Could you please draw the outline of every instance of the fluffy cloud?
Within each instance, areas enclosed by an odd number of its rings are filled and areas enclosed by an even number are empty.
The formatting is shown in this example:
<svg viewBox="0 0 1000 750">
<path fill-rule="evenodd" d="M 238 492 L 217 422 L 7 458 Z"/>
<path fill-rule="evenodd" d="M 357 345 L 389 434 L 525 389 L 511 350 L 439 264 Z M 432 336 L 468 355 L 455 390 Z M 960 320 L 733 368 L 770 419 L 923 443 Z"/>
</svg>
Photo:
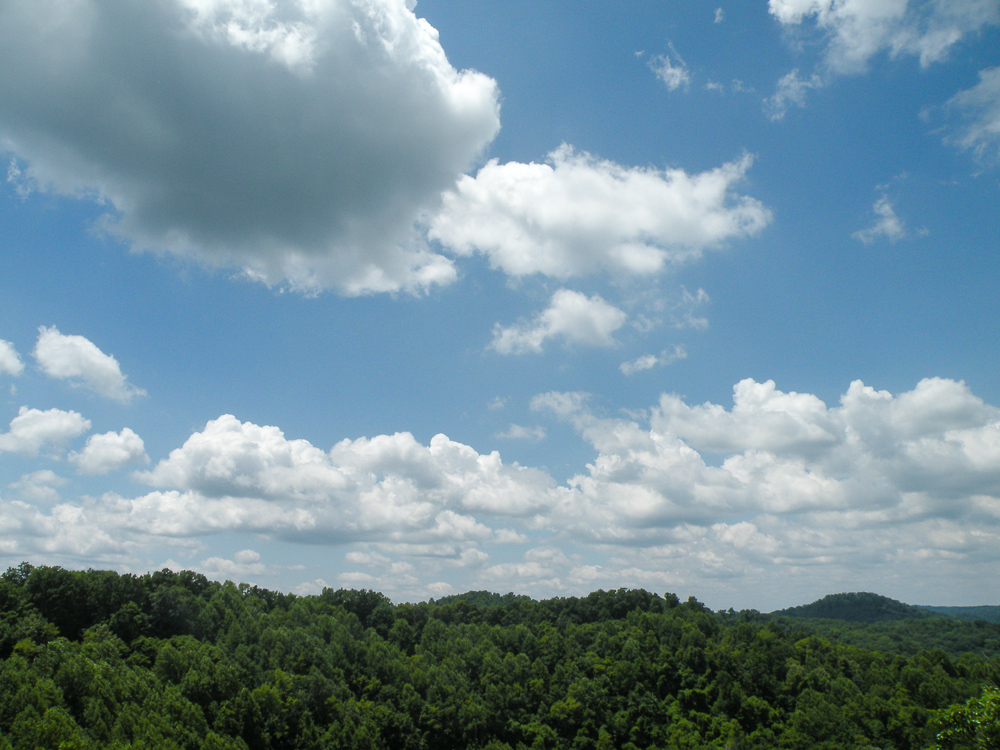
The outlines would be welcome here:
<svg viewBox="0 0 1000 750">
<path fill-rule="evenodd" d="M 880 237 L 884 237 L 892 242 L 905 236 L 906 232 L 902 221 L 898 216 L 886 195 L 882 195 L 874 204 L 873 211 L 876 215 L 876 222 L 872 227 L 852 233 L 852 237 L 868 244 Z"/>
<path fill-rule="evenodd" d="M 4 340 L 0 340 L 0 374 L 8 374 L 17 377 L 22 373 L 24 366 L 14 346 L 9 342 Z"/>
<path fill-rule="evenodd" d="M 22 559 L 55 554 L 87 559 L 91 561 L 116 561 L 126 557 L 133 559 L 140 545 L 135 539 L 124 539 L 119 529 L 102 527 L 99 516 L 82 504 L 60 503 L 45 513 L 29 503 L 0 500 L 0 529 L 4 529 L 0 542 L 0 551 L 14 558 Z"/>
<path fill-rule="evenodd" d="M 966 115 L 969 121 L 957 134 L 948 140 L 963 148 L 972 150 L 981 157 L 1000 158 L 1000 66 L 980 71 L 980 81 L 976 86 L 958 93 L 948 102 L 948 106 Z"/>
<path fill-rule="evenodd" d="M 101 475 L 137 463 L 148 463 L 149 459 L 145 452 L 143 440 L 129 428 L 123 428 L 120 433 L 110 432 L 88 437 L 84 448 L 80 453 L 72 452 L 67 459 L 76 466 L 79 473 L 87 475 Z"/>
<path fill-rule="evenodd" d="M 933 547 L 932 521 L 970 530 L 987 519 L 990 538 L 997 537 L 1000 503 L 1000 411 L 974 396 L 964 383 L 938 378 L 922 380 L 914 390 L 895 396 L 855 381 L 841 398 L 840 407 L 830 408 L 814 395 L 782 392 L 771 382 L 741 381 L 735 388 L 732 409 L 712 403 L 692 407 L 675 395 L 664 395 L 650 414 L 648 428 L 629 420 L 600 418 L 589 411 L 578 395 L 549 394 L 537 402 L 572 422 L 598 452 L 587 473 L 575 476 L 547 522 L 596 541 L 646 545 L 677 542 L 678 529 L 737 523 L 751 517 L 756 525 L 804 533 L 803 529 L 821 529 L 833 539 L 849 533 L 876 539 L 881 529 L 905 529 L 925 547 Z M 981 548 L 976 536 L 965 535 L 970 550 Z M 705 454 L 721 454 L 721 463 L 707 463 Z"/>
<path fill-rule="evenodd" d="M 648 275 L 699 256 L 704 249 L 717 246 L 731 238 L 753 235 L 768 225 L 772 215 L 760 201 L 734 192 L 753 160 L 749 155 L 705 173 L 690 175 L 679 169 L 628 168 L 578 152 L 565 145 L 550 154 L 549 164 L 490 161 L 475 177 L 462 177 L 454 191 L 446 192 L 441 212 L 429 219 L 428 236 L 458 255 L 485 254 L 492 265 L 515 277 L 536 274 L 566 278 L 604 270 L 619 275 Z"/>
<path fill-rule="evenodd" d="M 502 354 L 518 354 L 528 352 L 540 353 L 546 340 L 557 337 L 563 338 L 567 343 L 588 346 L 611 346 L 615 343 L 613 335 L 626 322 L 627 314 L 603 300 L 600 296 L 588 297 L 581 293 L 561 288 L 554 294 L 547 309 L 538 315 L 533 321 L 509 327 L 495 326 L 491 347 Z"/>
<path fill-rule="evenodd" d="M 228 415 L 211 422 L 149 471 L 136 473 L 136 478 L 151 485 L 175 489 L 154 492 L 133 500 L 114 500 L 125 509 L 131 525 L 165 534 L 197 534 L 228 529 L 267 531 L 294 538 L 348 541 L 372 538 L 409 543 L 455 543 L 489 540 L 493 532 L 471 514 L 520 516 L 530 514 L 549 503 L 553 490 L 551 479 L 540 471 L 502 464 L 498 453 L 483 455 L 440 434 L 424 447 L 407 433 L 341 441 L 328 454 L 304 440 L 287 440 L 278 428 L 244 423 Z"/>
<path fill-rule="evenodd" d="M 105 354 L 95 345 L 83 336 L 61 334 L 55 326 L 49 327 L 41 326 L 39 330 L 39 335 L 33 355 L 45 374 L 53 378 L 69 380 L 74 386 L 83 386 L 105 397 L 126 403 L 138 396 L 145 396 L 146 392 L 128 382 L 117 361 L 112 355 Z"/>
<path fill-rule="evenodd" d="M 543 471 L 502 463 L 497 453 L 481 454 L 440 434 L 424 445 L 407 433 L 343 440 L 326 452 L 305 441 L 288 439 L 275 427 L 262 427 L 225 416 L 211 422 L 151 469 L 133 475 L 156 489 L 133 499 L 114 494 L 60 503 L 55 490 L 63 481 L 51 472 L 26 475 L 9 488 L 50 508 L 41 509 L 20 500 L 0 500 L 0 553 L 22 560 L 25 555 L 61 555 L 90 560 L 133 561 L 151 547 L 178 547 L 215 577 L 273 575 L 254 552 L 205 559 L 197 541 L 200 535 L 228 532 L 290 542 L 344 545 L 344 569 L 330 571 L 343 584 L 374 586 L 402 597 L 427 596 L 429 581 L 459 590 L 502 586 L 541 595 L 587 592 L 597 587 L 634 586 L 698 591 L 726 606 L 789 604 L 838 588 L 878 588 L 922 602 L 921 585 L 971 598 L 1000 559 L 1000 410 L 975 396 L 963 382 L 932 377 L 897 395 L 855 381 L 832 407 L 813 394 L 781 391 L 774 383 L 743 380 L 734 387 L 732 404 L 691 404 L 675 394 L 664 394 L 652 408 L 625 418 L 602 416 L 582 393 L 547 393 L 533 399 L 532 408 L 570 422 L 595 451 L 593 460 L 561 486 Z M 902 565 L 908 571 L 896 590 L 889 589 Z"/>
<path fill-rule="evenodd" d="M 75 411 L 64 411 L 55 408 L 43 411 L 22 406 L 17 416 L 10 422 L 9 431 L 0 435 L 0 453 L 9 452 L 35 456 L 46 445 L 60 446 L 68 440 L 77 437 L 90 429 L 91 423 Z"/>
<path fill-rule="evenodd" d="M 327 453 L 303 440 L 287 440 L 278 428 L 241 422 L 228 415 L 212 421 L 150 470 L 135 472 L 134 478 L 158 488 L 132 499 L 111 493 L 42 510 L 22 502 L 0 500 L 0 552 L 11 555 L 88 555 L 92 559 L 115 560 L 160 546 L 199 550 L 198 536 L 224 532 L 260 534 L 291 542 L 333 544 L 377 543 L 385 554 L 394 556 L 378 579 L 380 586 L 416 587 L 416 579 L 405 570 L 408 560 L 427 560 L 425 573 L 449 564 L 471 569 L 487 558 L 478 545 L 522 543 L 523 537 L 509 527 L 511 522 L 526 523 L 553 504 L 558 491 L 553 480 L 542 471 L 502 463 L 497 453 L 483 455 L 440 434 L 423 446 L 407 433 L 341 441 Z M 246 555 L 235 559 L 209 558 L 196 565 L 221 578 L 262 570 Z"/>
<path fill-rule="evenodd" d="M 894 57 L 905 54 L 917 56 L 924 67 L 946 58 L 951 48 L 965 37 L 978 31 L 985 26 L 1000 23 L 1000 3 L 996 0 L 931 0 L 927 2 L 910 2 L 906 0 L 769 0 L 769 12 L 784 25 L 800 26 L 806 18 L 812 18 L 828 38 L 824 62 L 831 71 L 837 73 L 854 73 L 863 71 L 872 57 L 885 50 Z"/>
<path fill-rule="evenodd" d="M 9 0 L 0 9 L 0 141 L 25 164 L 22 177 L 38 190 L 100 199 L 111 206 L 104 227 L 139 249 L 172 252 L 210 265 L 241 268 L 251 278 L 311 291 L 332 287 L 345 294 L 420 289 L 456 278 L 451 261 L 427 249 L 413 233 L 413 223 L 471 164 L 499 130 L 498 93 L 494 80 L 473 71 L 456 71 L 448 61 L 433 28 L 414 15 L 403 0 L 156 0 L 139 4 L 126 0 Z"/>
<path fill-rule="evenodd" d="M 663 395 L 650 423 L 659 433 L 676 435 L 698 450 L 719 453 L 751 449 L 772 451 L 789 450 L 804 450 L 817 445 L 828 445 L 840 439 L 840 427 L 829 417 L 826 405 L 813 394 L 786 393 L 779 391 L 773 381 L 759 383 L 747 378 L 734 387 L 733 408 L 727 411 L 720 405 L 709 403 L 690 407 L 677 395 Z"/>
<path fill-rule="evenodd" d="M 268 566 L 261 562 L 261 555 L 253 550 L 246 549 L 237 552 L 232 560 L 216 556 L 210 557 L 200 562 L 198 569 L 210 578 L 218 580 L 237 580 L 244 582 L 269 574 Z"/>
<path fill-rule="evenodd" d="M 66 484 L 68 480 L 57 475 L 53 471 L 47 469 L 37 471 L 24 475 L 18 480 L 7 485 L 25 499 L 35 502 L 53 503 L 59 500 L 59 494 L 57 488 Z"/>
</svg>

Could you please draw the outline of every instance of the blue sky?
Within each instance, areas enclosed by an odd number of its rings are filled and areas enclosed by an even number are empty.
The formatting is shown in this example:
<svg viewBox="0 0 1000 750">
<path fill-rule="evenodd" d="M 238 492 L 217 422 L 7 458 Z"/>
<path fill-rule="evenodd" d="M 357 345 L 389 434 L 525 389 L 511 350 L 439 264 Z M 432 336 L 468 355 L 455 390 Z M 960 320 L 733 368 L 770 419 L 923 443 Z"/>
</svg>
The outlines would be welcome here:
<svg viewBox="0 0 1000 750">
<path fill-rule="evenodd" d="M 6 174 L 0 200 L 0 566 L 22 561 L 138 572 L 169 566 L 306 594 L 328 586 L 379 589 L 398 602 L 481 588 L 550 597 L 625 586 L 694 596 L 714 607 L 776 609 L 844 590 L 871 590 L 918 604 L 996 604 L 989 590 L 1000 552 L 1000 1 L 774 0 L 767 2 L 502 3 L 383 0 L 0 0 L 0 143 Z"/>
</svg>

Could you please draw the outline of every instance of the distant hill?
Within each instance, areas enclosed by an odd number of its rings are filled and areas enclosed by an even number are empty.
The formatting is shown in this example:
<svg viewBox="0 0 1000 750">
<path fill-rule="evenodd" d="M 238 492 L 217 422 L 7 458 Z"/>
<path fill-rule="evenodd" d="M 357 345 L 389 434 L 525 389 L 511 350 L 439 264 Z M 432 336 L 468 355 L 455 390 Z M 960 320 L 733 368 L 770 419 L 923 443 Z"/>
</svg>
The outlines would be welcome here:
<svg viewBox="0 0 1000 750">
<path fill-rule="evenodd" d="M 813 603 L 772 612 L 771 616 L 838 620 L 846 622 L 868 624 L 891 621 L 915 619 L 924 619 L 941 615 L 928 609 L 906 604 L 877 594 L 865 592 L 831 594 Z"/>
<path fill-rule="evenodd" d="M 476 607 L 487 607 L 496 606 L 505 607 L 517 601 L 528 602 L 534 601 L 531 597 L 510 592 L 502 595 L 497 593 L 482 590 L 450 595 L 430 601 L 439 606 L 453 605 L 463 602 Z"/>
<path fill-rule="evenodd" d="M 982 621 L 1000 625 L 1000 606 L 927 606 L 921 605 L 920 609 L 966 621 Z"/>
</svg>

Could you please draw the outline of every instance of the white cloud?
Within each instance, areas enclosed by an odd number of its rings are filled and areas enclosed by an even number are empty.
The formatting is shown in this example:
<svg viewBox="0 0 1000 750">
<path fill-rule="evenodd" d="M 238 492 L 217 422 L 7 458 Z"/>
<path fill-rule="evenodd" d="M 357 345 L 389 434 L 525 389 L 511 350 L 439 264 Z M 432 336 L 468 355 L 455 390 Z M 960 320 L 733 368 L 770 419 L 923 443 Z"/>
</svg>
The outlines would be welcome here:
<svg viewBox="0 0 1000 750">
<path fill-rule="evenodd" d="M 985 26 L 1000 23 L 1000 3 L 996 0 L 932 0 L 928 2 L 909 2 L 905 0 L 769 0 L 769 10 L 781 23 L 790 26 L 799 26 L 808 18 L 814 19 L 817 27 L 828 37 L 824 54 L 824 64 L 832 73 L 856 73 L 864 71 L 872 57 L 882 52 L 888 52 L 891 56 L 910 55 L 918 56 L 923 67 L 945 59 L 953 46 L 969 35 L 977 32 Z"/>
<path fill-rule="evenodd" d="M 674 91 L 682 87 L 686 89 L 690 86 L 691 77 L 687 65 L 670 42 L 668 53 L 656 56 L 649 61 L 649 65 L 658 78 L 663 82 L 670 91 Z"/>
<path fill-rule="evenodd" d="M 581 293 L 565 289 L 561 289 L 554 293 L 548 308 L 538 315 L 533 321 L 508 327 L 495 325 L 491 347 L 502 354 L 540 353 L 546 341 L 552 338 L 561 337 L 569 344 L 589 346 L 611 346 L 615 343 L 613 335 L 626 322 L 627 314 L 597 296 L 589 297 Z"/>
<path fill-rule="evenodd" d="M 22 373 L 24 366 L 19 355 L 11 342 L 0 340 L 0 374 L 8 374 L 17 377 Z"/>
<path fill-rule="evenodd" d="M 426 588 L 433 596 L 446 596 L 455 593 L 454 587 L 449 583 L 441 581 L 437 581 L 428 584 Z"/>
<path fill-rule="evenodd" d="M 475 550 L 480 543 L 522 543 L 523 537 L 508 527 L 512 519 L 532 516 L 554 503 L 555 482 L 542 471 L 503 464 L 496 452 L 485 456 L 440 434 L 423 446 L 406 433 L 340 441 L 328 454 L 303 440 L 287 440 L 277 427 L 261 427 L 225 416 L 210 423 L 151 470 L 134 473 L 134 478 L 160 488 L 132 499 L 111 493 L 42 511 L 20 502 L 0 502 L 0 551 L 14 556 L 39 553 L 114 558 L 165 545 L 197 550 L 200 535 L 228 532 L 258 534 L 291 542 L 335 544 L 375 541 L 390 555 L 377 583 L 387 590 L 412 590 L 418 583 L 407 559 L 427 559 L 424 575 L 445 563 L 467 567 L 480 565 L 487 555 Z M 258 561 L 245 556 L 229 561 L 217 557 L 204 560 L 200 566 L 220 578 L 256 574 Z M 492 529 L 499 518 L 505 524 Z"/>
<path fill-rule="evenodd" d="M 1000 411 L 974 396 L 964 383 L 934 377 L 920 382 L 914 390 L 895 396 L 854 381 L 838 407 L 830 408 L 814 395 L 780 392 L 772 382 L 741 381 L 734 389 L 733 409 L 710 403 L 691 407 L 677 396 L 664 394 L 645 428 L 635 421 L 599 418 L 590 413 L 578 396 L 561 400 L 551 393 L 543 400 L 573 424 L 599 453 L 586 472 L 573 478 L 547 522 L 589 540 L 645 546 L 670 541 L 684 524 L 696 528 L 754 518 L 754 524 L 784 527 L 783 536 L 806 529 L 821 529 L 833 539 L 856 532 L 861 538 L 876 539 L 880 529 L 896 528 L 921 539 L 931 518 L 971 530 L 987 518 L 990 537 L 997 537 L 1000 503 L 982 498 L 1000 498 Z M 722 454 L 720 465 L 707 464 L 702 452 Z M 846 565 L 850 563 L 843 550 L 825 552 Z M 971 549 L 981 543 L 964 536 Z"/>
<path fill-rule="evenodd" d="M 800 78 L 797 70 L 793 70 L 779 80 L 775 94 L 764 102 L 764 109 L 772 120 L 781 120 L 792 105 L 803 107 L 809 90 L 823 88 L 834 75 L 863 73 L 874 56 L 886 52 L 893 58 L 905 55 L 918 56 L 922 67 L 945 60 L 955 44 L 988 26 L 1000 24 L 1000 0 L 931 0 L 912 2 L 908 0 L 769 0 L 769 12 L 788 28 L 802 29 L 807 19 L 814 19 L 817 28 L 826 38 L 818 73 L 813 72 L 809 78 Z M 987 85 L 970 96 L 969 109 L 983 111 L 956 141 L 965 147 L 976 147 L 982 135 L 986 135 L 987 143 L 991 140 L 989 102 L 998 100 Z M 957 98 L 971 92 L 963 92 L 951 102 L 964 106 Z"/>
<path fill-rule="evenodd" d="M 723 9 L 720 7 L 715 10 L 714 17 L 714 23 L 718 24 L 724 22 L 725 15 Z"/>
<path fill-rule="evenodd" d="M 778 390 L 773 381 L 758 383 L 751 379 L 744 379 L 734 386 L 733 407 L 729 412 L 716 403 L 689 407 L 679 396 L 671 394 L 662 396 L 652 421 L 653 428 L 659 432 L 676 434 L 698 450 L 729 452 L 752 449 L 773 451 L 834 443 L 841 437 L 840 428 L 829 416 L 826 405 L 813 394 L 785 393 Z"/>
<path fill-rule="evenodd" d="M 123 501 L 135 526 L 162 534 L 201 533 L 229 529 L 265 531 L 290 537 L 341 540 L 376 538 L 412 543 L 449 543 L 490 538 L 492 531 L 473 516 L 478 513 L 504 516 L 530 514 L 550 501 L 553 481 L 541 471 L 504 465 L 496 452 L 484 456 L 439 434 L 426 446 L 417 443 L 409 433 L 345 440 L 326 453 L 303 440 L 287 440 L 278 428 L 244 423 L 227 414 L 211 422 L 151 470 L 134 474 L 137 479 L 154 486 L 177 488 Z"/>
<path fill-rule="evenodd" d="M 202 559 L 197 536 L 210 533 L 259 534 L 287 542 L 353 545 L 343 559 L 358 570 L 323 570 L 327 579 L 372 585 L 408 597 L 427 596 L 427 582 L 445 583 L 457 590 L 498 586 L 548 596 L 624 585 L 694 591 L 725 606 L 780 606 L 835 587 L 877 589 L 914 601 L 928 601 L 919 588 L 971 598 L 1000 562 L 1000 409 L 983 402 L 962 382 L 932 377 L 897 395 L 854 381 L 834 406 L 809 393 L 782 392 L 773 382 L 742 381 L 734 387 L 732 404 L 693 404 L 667 393 L 650 409 L 617 419 L 599 416 L 582 393 L 547 393 L 532 399 L 532 408 L 568 421 L 594 449 L 593 460 L 561 486 L 543 471 L 502 464 L 498 453 L 484 455 L 439 434 L 424 446 L 405 433 L 342 441 L 327 453 L 304 441 L 287 439 L 280 431 L 221 416 L 153 468 L 135 476 L 157 488 L 136 499 L 108 494 L 40 509 L 22 501 L 0 500 L 0 553 L 19 559 L 59 555 L 96 560 L 137 560 L 157 546 L 180 546 L 190 559 Z M 261 559 L 246 549 L 232 558 L 204 558 L 201 567 L 220 577 L 254 576 Z M 45 495 L 38 502 L 57 502 L 58 476 L 38 473 L 18 480 L 21 497 L 33 486 Z M 301 590 L 318 590 L 325 584 L 313 582 Z"/>
<path fill-rule="evenodd" d="M 212 266 L 241 268 L 247 277 L 311 292 L 330 287 L 348 295 L 397 290 L 419 291 L 457 277 L 450 260 L 429 250 L 412 229 L 419 212 L 434 209 L 440 197 L 483 151 L 499 129 L 498 91 L 494 80 L 473 71 L 456 71 L 447 60 L 435 30 L 400 0 L 166 0 L 138 5 L 128 0 L 9 0 L 0 13 L 0 138 L 24 165 L 25 176 L 38 189 L 58 194 L 95 198 L 110 206 L 103 228 L 139 249 L 173 253 Z"/>
<path fill-rule="evenodd" d="M 679 169 L 627 168 L 563 146 L 550 154 L 551 164 L 490 162 L 475 175 L 461 178 L 455 190 L 446 193 L 441 211 L 429 219 L 428 235 L 457 255 L 486 254 L 492 266 L 516 277 L 537 274 L 565 278 L 603 271 L 618 275 L 650 275 L 699 256 L 704 249 L 718 246 L 729 239 L 756 234 L 771 221 L 771 213 L 759 200 L 733 192 L 753 162 L 750 155 L 701 174 L 690 175 Z"/>
<path fill-rule="evenodd" d="M 403 591 L 412 591 L 415 587 L 419 588 L 421 581 L 414 573 L 417 569 L 410 562 L 394 560 L 388 556 L 373 552 L 368 549 L 369 545 L 361 544 L 362 550 L 353 551 L 346 554 L 344 558 L 347 563 L 363 567 L 363 571 L 354 570 L 338 574 L 337 578 L 341 585 L 376 589 L 383 593 Z"/>
<path fill-rule="evenodd" d="M 35 456 L 45 445 L 59 446 L 72 438 L 77 437 L 90 429 L 91 423 L 75 411 L 64 411 L 55 408 L 43 411 L 22 406 L 17 416 L 10 422 L 9 431 L 0 435 L 0 453 L 9 452 Z"/>
<path fill-rule="evenodd" d="M 61 334 L 55 326 L 49 327 L 41 326 L 39 330 L 39 335 L 33 354 L 45 374 L 53 378 L 69 380 L 73 386 L 83 386 L 102 396 L 126 403 L 138 396 L 146 396 L 145 391 L 132 385 L 121 371 L 118 361 L 111 355 L 106 354 L 84 336 Z"/>
<path fill-rule="evenodd" d="M 964 149 L 971 149 L 980 157 L 1000 158 L 1000 66 L 979 71 L 980 82 L 973 87 L 960 92 L 949 100 L 948 106 L 958 110 L 967 116 L 969 122 L 948 140 Z"/>
<path fill-rule="evenodd" d="M 57 475 L 51 470 L 45 469 L 23 475 L 20 479 L 8 485 L 11 489 L 16 491 L 22 498 L 29 501 L 50 504 L 59 501 L 59 494 L 57 488 L 63 486 L 67 483 L 66 479 Z"/>
<path fill-rule="evenodd" d="M 771 120 L 775 121 L 783 119 L 791 105 L 801 107 L 805 106 L 805 99 L 809 90 L 823 87 L 823 82 L 819 75 L 814 73 L 807 79 L 800 78 L 798 70 L 794 69 L 779 80 L 775 94 L 764 101 L 764 108 Z"/>
<path fill-rule="evenodd" d="M 71 452 L 67 460 L 76 465 L 78 473 L 88 475 L 102 475 L 121 468 L 139 463 L 148 463 L 149 459 L 145 452 L 144 442 L 134 431 L 126 427 L 120 433 L 110 432 L 88 437 L 84 449 L 79 453 Z"/>
<path fill-rule="evenodd" d="M 630 361 L 624 362 L 620 365 L 620 369 L 627 377 L 635 373 L 651 369 L 660 364 L 660 360 L 657 355 L 647 354 Z"/>
<path fill-rule="evenodd" d="M 357 551 L 353 551 L 345 554 L 345 560 L 353 564 L 371 567 L 373 566 L 386 567 L 391 563 L 391 559 L 383 555 L 377 553 Z"/>
<path fill-rule="evenodd" d="M 196 568 L 208 577 L 217 580 L 235 580 L 244 582 L 266 575 L 270 572 L 268 566 L 260 562 L 261 554 L 249 549 L 239 551 L 234 555 L 232 560 L 216 556 L 210 557 L 204 560 Z"/>
<path fill-rule="evenodd" d="M 586 405 L 590 398 L 589 394 L 581 392 L 553 392 L 535 395 L 531 400 L 530 407 L 533 411 L 548 411 L 563 419 L 569 419 L 576 415 L 584 412 Z"/>
<path fill-rule="evenodd" d="M 542 426 L 526 427 L 512 423 L 507 430 L 497 434 L 496 437 L 503 439 L 527 440 L 540 441 L 546 437 L 546 431 Z"/>
<path fill-rule="evenodd" d="M 852 237 L 861 241 L 866 244 L 870 244 L 879 237 L 884 237 L 893 242 L 906 236 L 906 232 L 902 220 L 898 217 L 892 205 L 887 196 L 883 194 L 873 205 L 873 211 L 876 215 L 876 222 L 872 227 L 852 233 Z"/>
<path fill-rule="evenodd" d="M 621 372 L 627 376 L 659 366 L 663 366 L 687 357 L 687 353 L 684 347 L 680 345 L 675 345 L 672 351 L 663 350 L 659 355 L 646 354 L 639 357 L 634 360 L 623 362 L 620 366 Z"/>
<path fill-rule="evenodd" d="M 672 324 L 674 328 L 685 329 L 706 330 L 709 326 L 709 321 L 704 316 L 696 315 L 697 308 L 711 301 L 710 297 L 704 289 L 699 288 L 695 294 L 691 294 L 687 289 L 682 287 L 681 299 L 673 306 Z"/>
<path fill-rule="evenodd" d="M 321 577 L 312 581 L 303 582 L 294 588 L 294 593 L 300 596 L 320 595 L 325 588 L 329 588 L 329 584 Z"/>
</svg>

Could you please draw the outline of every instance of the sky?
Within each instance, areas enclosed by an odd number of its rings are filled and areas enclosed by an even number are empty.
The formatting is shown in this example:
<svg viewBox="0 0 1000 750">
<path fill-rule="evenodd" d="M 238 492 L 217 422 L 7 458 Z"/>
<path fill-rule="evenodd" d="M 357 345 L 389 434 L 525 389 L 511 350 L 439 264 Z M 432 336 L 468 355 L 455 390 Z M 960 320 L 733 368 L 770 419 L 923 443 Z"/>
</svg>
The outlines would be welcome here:
<svg viewBox="0 0 1000 750">
<path fill-rule="evenodd" d="M 365 0 L 0 0 L 0 536 L 0 567 L 30 563 L 141 573 L 168 567 L 305 595 L 336 587 L 377 589 L 399 603 L 482 589 L 551 598 L 625 587 L 696 597 L 711 607 L 771 611 L 842 591 L 872 591 L 918 605 L 999 605 L 995 576 L 1000 554 L 1000 0 L 594 0 L 521 2 Z"/>
</svg>

